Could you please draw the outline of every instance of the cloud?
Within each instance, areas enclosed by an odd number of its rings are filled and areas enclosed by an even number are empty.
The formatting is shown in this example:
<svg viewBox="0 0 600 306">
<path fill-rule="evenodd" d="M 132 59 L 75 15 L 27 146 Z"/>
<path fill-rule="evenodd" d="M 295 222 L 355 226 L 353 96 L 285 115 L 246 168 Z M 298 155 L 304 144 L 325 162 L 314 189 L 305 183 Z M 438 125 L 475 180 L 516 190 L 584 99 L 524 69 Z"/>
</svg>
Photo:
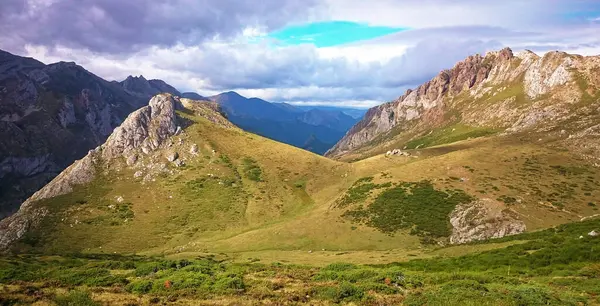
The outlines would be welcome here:
<svg viewBox="0 0 600 306">
<path fill-rule="evenodd" d="M 20 54 L 34 57 L 46 62 L 62 60 L 75 61 L 91 71 L 108 79 L 120 80 L 131 74 L 163 79 L 183 91 L 194 91 L 207 95 L 229 90 L 278 102 L 366 106 L 395 99 L 407 89 L 415 87 L 469 55 L 509 46 L 515 50 L 530 49 L 539 53 L 556 49 L 585 54 L 600 54 L 600 23 L 594 20 L 600 16 L 597 1 L 585 0 L 526 1 L 508 0 L 500 2 L 473 0 L 381 0 L 368 2 L 359 0 L 269 0 L 260 2 L 239 0 L 172 0 L 158 4 L 145 0 L 4 0 L 0 12 L 0 48 L 24 48 Z M 395 30 L 391 34 L 366 32 L 361 38 L 380 37 L 357 41 L 349 32 L 342 42 L 331 44 L 331 38 L 342 25 Z M 299 40 L 288 44 L 276 41 L 278 34 Z"/>
<path fill-rule="evenodd" d="M 0 12 L 0 40 L 8 42 L 3 48 L 15 50 L 26 43 L 51 47 L 62 46 L 77 49 L 87 49 L 94 52 L 120 54 L 137 51 L 149 46 L 158 46 L 165 47 L 180 44 L 188 46 L 197 45 L 217 37 L 226 39 L 240 34 L 248 27 L 263 28 L 267 31 L 276 29 L 290 22 L 303 20 L 309 16 L 312 8 L 317 4 L 317 0 L 272 0 L 250 1 L 224 0 L 215 1 L 177 0 L 160 1 L 142 0 L 3 0 Z"/>
</svg>

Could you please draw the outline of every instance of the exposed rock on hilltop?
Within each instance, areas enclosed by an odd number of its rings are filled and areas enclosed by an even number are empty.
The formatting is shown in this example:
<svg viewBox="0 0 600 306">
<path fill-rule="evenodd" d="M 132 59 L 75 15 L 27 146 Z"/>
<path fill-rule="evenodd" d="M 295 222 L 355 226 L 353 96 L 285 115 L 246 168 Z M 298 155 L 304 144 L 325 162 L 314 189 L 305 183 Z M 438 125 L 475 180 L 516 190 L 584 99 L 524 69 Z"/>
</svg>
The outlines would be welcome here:
<svg viewBox="0 0 600 306">
<path fill-rule="evenodd" d="M 529 51 L 515 55 L 507 48 L 497 52 L 489 52 L 485 56 L 473 55 L 458 63 L 451 69 L 440 72 L 436 77 L 413 90 L 409 90 L 397 100 L 370 109 L 362 120 L 353 127 L 326 155 L 333 157 L 338 157 L 350 153 L 370 155 L 380 153 L 393 145 L 397 146 L 419 137 L 435 129 L 454 124 L 503 129 L 508 132 L 535 131 L 542 129 L 551 130 L 570 118 L 590 118 L 589 102 L 597 102 L 600 96 L 598 92 L 600 75 L 599 57 L 586 57 L 571 55 L 561 52 L 550 52 L 541 57 Z M 583 126 L 573 126 L 573 130 L 580 130 Z M 590 128 L 589 123 L 581 123 Z"/>
<path fill-rule="evenodd" d="M 143 156 L 150 155 L 161 148 L 168 148 L 172 143 L 170 138 L 180 130 L 176 110 L 183 108 L 183 102 L 200 113 L 204 113 L 205 117 L 213 122 L 232 127 L 218 112 L 218 107 L 212 104 L 195 102 L 185 99 L 181 100 L 169 94 L 161 94 L 152 98 L 148 105 L 130 114 L 120 126 L 110 135 L 105 144 L 91 151 L 82 159 L 77 161 L 31 197 L 22 205 L 20 210 L 12 216 L 0 221 L 0 249 L 4 249 L 13 241 L 20 239 L 30 226 L 36 226 L 48 211 L 45 207 L 36 206 L 37 201 L 54 197 L 71 192 L 75 185 L 81 185 L 91 182 L 103 165 L 116 165 L 123 158 L 130 167 L 142 166 L 141 160 Z M 160 170 L 167 170 L 162 166 Z"/>
<path fill-rule="evenodd" d="M 524 232 L 526 228 L 525 224 L 516 216 L 516 213 L 508 209 L 504 205 L 489 199 L 482 199 L 473 203 L 464 204 L 457 206 L 450 216 L 450 222 L 453 228 L 450 243 L 456 244 L 465 243 L 473 241 L 484 240 L 518 234 Z"/>
<path fill-rule="evenodd" d="M 61 62 L 47 65 L 33 59 L 16 56 L 0 50 L 0 181 L 0 218 L 17 210 L 20 203 L 40 188 L 75 160 L 83 157 L 91 149 L 103 143 L 115 127 L 119 125 L 128 114 L 147 103 L 147 99 L 143 99 L 125 92 L 119 84 L 108 82 L 94 75 L 74 63 Z"/>
</svg>

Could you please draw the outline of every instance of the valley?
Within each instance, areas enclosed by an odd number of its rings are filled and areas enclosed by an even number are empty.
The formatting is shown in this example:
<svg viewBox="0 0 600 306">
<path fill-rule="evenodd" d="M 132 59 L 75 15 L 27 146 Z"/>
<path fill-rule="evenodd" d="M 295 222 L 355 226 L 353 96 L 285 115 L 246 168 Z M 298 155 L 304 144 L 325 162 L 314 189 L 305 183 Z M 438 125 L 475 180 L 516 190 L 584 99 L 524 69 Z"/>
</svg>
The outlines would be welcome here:
<svg viewBox="0 0 600 306">
<path fill-rule="evenodd" d="M 129 114 L 101 145 L 91 150 L 25 201 L 17 213 L 0 221 L 0 249 L 7 255 L 0 260 L 0 289 L 7 303 L 145 304 L 158 303 L 225 305 L 283 304 L 472 305 L 483 299 L 490 305 L 561 305 L 598 304 L 598 252 L 600 221 L 600 169 L 597 163 L 597 101 L 595 93 L 598 70 L 589 67 L 598 59 L 551 53 L 541 58 L 525 53 L 532 66 L 547 64 L 549 79 L 570 60 L 585 64 L 586 74 L 574 71 L 552 86 L 547 80 L 536 80 L 548 87 L 536 98 L 527 97 L 530 84 L 508 86 L 503 82 L 520 82 L 529 71 L 510 49 L 470 57 L 415 91 L 410 91 L 399 100 L 371 109 L 325 157 L 247 131 L 227 113 L 227 99 L 242 99 L 232 92 L 223 97 L 194 100 L 163 92 L 152 96 L 148 104 Z M 516 114 L 507 114 L 515 102 L 522 106 Z M 456 81 L 473 76 L 473 83 Z"/>
</svg>

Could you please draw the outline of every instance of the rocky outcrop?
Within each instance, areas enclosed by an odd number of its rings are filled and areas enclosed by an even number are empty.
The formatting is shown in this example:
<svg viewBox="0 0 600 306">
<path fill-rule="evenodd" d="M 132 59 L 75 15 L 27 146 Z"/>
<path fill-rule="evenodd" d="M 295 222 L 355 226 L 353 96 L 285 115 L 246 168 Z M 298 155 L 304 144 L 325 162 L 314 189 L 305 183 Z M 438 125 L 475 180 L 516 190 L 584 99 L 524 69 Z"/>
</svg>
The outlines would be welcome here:
<svg viewBox="0 0 600 306">
<path fill-rule="evenodd" d="M 83 158 L 89 150 L 103 143 L 115 128 L 133 111 L 146 104 L 148 99 L 129 94 L 118 84 L 108 82 L 94 75 L 74 63 L 63 62 L 47 65 L 33 59 L 16 56 L 0 50 L 0 219 L 16 211 L 22 202 L 77 159 Z"/>
<path fill-rule="evenodd" d="M 450 222 L 453 228 L 450 240 L 451 244 L 459 244 L 474 241 L 484 240 L 518 234 L 524 232 L 526 228 L 525 224 L 517 218 L 517 215 L 502 204 L 489 199 L 482 199 L 471 203 L 458 205 L 450 215 Z"/>
<path fill-rule="evenodd" d="M 102 146 L 88 152 L 86 156 L 69 167 L 55 178 L 48 184 L 25 201 L 18 212 L 0 222 L 0 250 L 7 248 L 10 243 L 21 238 L 28 229 L 37 224 L 48 212 L 46 207 L 35 205 L 38 201 L 54 197 L 72 192 L 75 186 L 91 182 L 96 176 L 97 167 L 101 162 L 108 163 L 112 160 L 137 154 L 148 154 L 164 146 L 168 138 L 174 135 L 177 129 L 177 118 L 175 110 L 181 106 L 179 100 L 169 94 L 161 94 L 152 98 L 148 106 L 144 107 L 128 116 L 120 127 L 116 129 Z"/>
<path fill-rule="evenodd" d="M 167 138 L 176 133 L 177 129 L 175 110 L 180 106 L 180 101 L 168 94 L 160 94 L 151 99 L 149 105 L 134 112 L 115 130 L 102 147 L 102 157 L 106 159 L 111 159 L 123 155 L 130 155 L 139 149 L 146 154 L 155 150 L 164 143 Z"/>
<path fill-rule="evenodd" d="M 380 105 L 369 110 L 363 119 L 350 129 L 338 143 L 325 154 L 330 157 L 339 157 L 348 153 L 369 150 L 394 139 L 402 139 L 406 141 L 449 123 L 462 123 L 475 126 L 485 126 L 508 129 L 508 132 L 517 132 L 535 128 L 547 122 L 563 117 L 568 109 L 568 105 L 579 102 L 582 94 L 576 79 L 577 73 L 582 74 L 586 81 L 598 79 L 597 57 L 585 57 L 570 55 L 563 52 L 550 52 L 541 57 L 528 50 L 514 55 L 511 49 L 507 48 L 496 52 L 489 52 L 484 56 L 478 55 L 470 56 L 457 64 L 451 69 L 440 72 L 436 77 L 413 90 L 409 90 L 397 100 Z"/>
</svg>

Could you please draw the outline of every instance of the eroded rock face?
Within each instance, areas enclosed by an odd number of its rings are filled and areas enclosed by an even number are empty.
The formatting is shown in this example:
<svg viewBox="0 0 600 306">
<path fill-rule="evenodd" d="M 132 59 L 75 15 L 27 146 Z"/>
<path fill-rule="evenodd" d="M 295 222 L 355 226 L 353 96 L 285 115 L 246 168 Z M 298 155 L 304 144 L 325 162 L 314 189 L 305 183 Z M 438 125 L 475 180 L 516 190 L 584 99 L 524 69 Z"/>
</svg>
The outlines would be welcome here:
<svg viewBox="0 0 600 306">
<path fill-rule="evenodd" d="M 173 96 L 166 94 L 162 94 L 156 96 L 151 99 L 149 105 L 134 112 L 115 130 L 102 147 L 102 157 L 108 159 L 123 155 L 132 155 L 138 148 L 146 154 L 155 150 L 169 137 L 175 134 L 177 129 L 175 111 L 179 102 Z"/>
<path fill-rule="evenodd" d="M 562 118 L 569 105 L 577 102 L 582 94 L 575 81 L 575 73 L 582 73 L 588 81 L 600 78 L 597 57 L 585 57 L 570 55 L 563 52 L 550 52 L 541 57 L 529 51 L 522 52 L 516 55 L 508 48 L 495 52 L 489 52 L 484 56 L 477 55 L 471 56 L 458 63 L 451 69 L 442 71 L 432 79 L 413 90 L 409 90 L 397 100 L 371 108 L 360 122 L 350 129 L 346 135 L 332 148 L 325 155 L 331 157 L 339 157 L 351 152 L 364 152 L 385 142 L 396 138 L 413 139 L 450 122 L 460 122 L 468 125 L 510 129 L 507 132 L 517 132 L 538 127 L 558 118 Z"/>
<path fill-rule="evenodd" d="M 154 151 L 165 144 L 166 140 L 176 132 L 176 116 L 175 109 L 179 106 L 179 101 L 168 93 L 153 97 L 148 106 L 144 107 L 128 116 L 121 126 L 115 130 L 103 145 L 91 151 L 83 158 L 77 161 L 61 173 L 49 183 L 24 202 L 18 212 L 10 217 L 0 221 L 0 250 L 6 249 L 13 241 L 20 239 L 29 228 L 37 225 L 44 216 L 48 213 L 47 209 L 36 205 L 37 201 L 58 196 L 72 192 L 75 186 L 91 182 L 95 178 L 97 166 L 101 160 L 105 162 L 122 157 L 127 160 L 127 156 L 134 156 L 141 151 L 147 153 Z"/>
<path fill-rule="evenodd" d="M 526 228 L 525 224 L 519 219 L 515 213 L 511 211 L 502 204 L 489 199 L 482 199 L 474 202 L 457 206 L 450 216 L 450 221 L 453 228 L 450 240 L 451 244 L 458 244 L 494 238 L 500 238 L 505 236 L 518 234 L 524 232 Z"/>
</svg>

